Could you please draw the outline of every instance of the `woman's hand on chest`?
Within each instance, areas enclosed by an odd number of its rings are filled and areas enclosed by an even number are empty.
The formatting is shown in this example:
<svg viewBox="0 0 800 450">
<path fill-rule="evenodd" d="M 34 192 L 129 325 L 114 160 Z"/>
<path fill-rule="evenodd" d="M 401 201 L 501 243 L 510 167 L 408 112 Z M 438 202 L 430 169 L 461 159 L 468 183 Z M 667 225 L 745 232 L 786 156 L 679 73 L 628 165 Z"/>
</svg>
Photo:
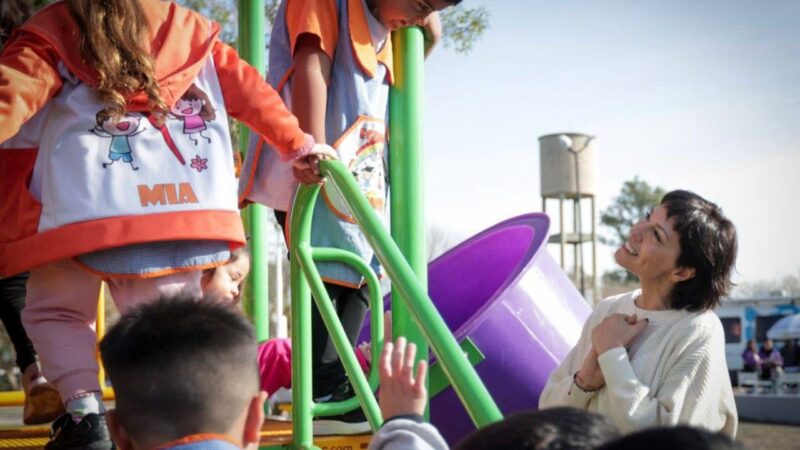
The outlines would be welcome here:
<svg viewBox="0 0 800 450">
<path fill-rule="evenodd" d="M 613 314 L 604 318 L 592 331 L 592 343 L 598 354 L 601 355 L 612 348 L 623 347 L 627 347 L 648 325 L 648 319 L 638 319 L 635 315 Z"/>
</svg>

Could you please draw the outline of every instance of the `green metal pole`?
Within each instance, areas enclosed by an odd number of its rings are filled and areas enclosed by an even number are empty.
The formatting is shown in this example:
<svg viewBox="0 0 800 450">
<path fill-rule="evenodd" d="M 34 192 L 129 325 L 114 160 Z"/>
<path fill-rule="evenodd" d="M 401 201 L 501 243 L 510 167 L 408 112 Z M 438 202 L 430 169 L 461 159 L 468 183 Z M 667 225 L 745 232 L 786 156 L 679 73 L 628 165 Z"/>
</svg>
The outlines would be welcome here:
<svg viewBox="0 0 800 450">
<path fill-rule="evenodd" d="M 379 283 L 377 277 L 365 261 L 353 253 L 331 248 L 312 249 L 306 243 L 296 248 L 297 256 L 304 274 L 328 331 L 357 395 L 354 399 L 360 403 L 373 430 L 377 430 L 382 423 L 379 407 L 369 383 L 360 367 L 354 351 L 338 318 L 336 310 L 328 295 L 314 261 L 348 261 L 369 279 L 370 305 L 382 311 Z M 341 414 L 352 410 L 356 403 L 335 405 L 319 404 L 314 407 L 314 414 L 320 416 Z M 375 376 L 374 388 L 378 385 L 377 372 L 371 371 Z M 375 329 L 374 335 L 383 331 L 381 326 Z"/>
<path fill-rule="evenodd" d="M 292 435 L 292 449 L 298 450 L 314 449 L 313 442 L 312 422 L 314 406 L 312 395 L 312 365 L 311 294 L 309 285 L 303 273 L 298 250 L 310 251 L 309 240 L 311 225 L 311 216 L 318 189 L 301 189 L 297 192 L 292 209 L 293 214 L 290 229 L 294 241 L 290 252 L 291 288 L 291 333 L 293 353 L 292 358 Z"/>
<path fill-rule="evenodd" d="M 262 342 L 269 338 L 269 318 L 268 257 L 267 234 L 265 227 L 267 220 L 267 209 L 263 205 L 253 204 L 243 213 L 244 222 L 251 237 L 249 242 L 251 254 L 252 271 L 246 281 L 245 296 L 245 305 L 252 305 L 250 310 L 255 323 L 257 339 Z M 265 11 L 264 0 L 239 0 L 238 4 L 239 32 L 239 54 L 263 75 L 265 64 L 265 42 L 264 25 Z M 244 124 L 239 124 L 239 141 L 240 151 L 244 154 L 248 146 L 249 130 Z"/>
<path fill-rule="evenodd" d="M 424 215 L 422 131 L 424 71 L 423 67 L 424 39 L 419 27 L 407 27 L 393 33 L 394 63 L 394 83 L 390 93 L 390 155 L 391 234 L 423 288 L 427 292 L 427 271 L 426 240 Z M 428 346 L 422 334 L 412 321 L 402 293 L 393 289 L 392 311 L 393 335 L 404 336 L 418 347 L 417 359 L 428 359 Z"/>
</svg>

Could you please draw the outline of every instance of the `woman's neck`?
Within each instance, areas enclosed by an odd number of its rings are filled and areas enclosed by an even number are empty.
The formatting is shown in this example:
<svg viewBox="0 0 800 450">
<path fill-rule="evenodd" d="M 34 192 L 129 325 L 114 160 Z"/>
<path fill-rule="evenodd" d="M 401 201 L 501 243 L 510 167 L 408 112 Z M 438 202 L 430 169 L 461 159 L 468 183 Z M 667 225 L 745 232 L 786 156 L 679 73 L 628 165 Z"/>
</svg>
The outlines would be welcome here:
<svg viewBox="0 0 800 450">
<path fill-rule="evenodd" d="M 669 304 L 670 293 L 673 287 L 671 283 L 663 283 L 641 280 L 641 295 L 635 301 L 636 306 L 645 310 L 665 310 L 670 309 Z"/>
</svg>

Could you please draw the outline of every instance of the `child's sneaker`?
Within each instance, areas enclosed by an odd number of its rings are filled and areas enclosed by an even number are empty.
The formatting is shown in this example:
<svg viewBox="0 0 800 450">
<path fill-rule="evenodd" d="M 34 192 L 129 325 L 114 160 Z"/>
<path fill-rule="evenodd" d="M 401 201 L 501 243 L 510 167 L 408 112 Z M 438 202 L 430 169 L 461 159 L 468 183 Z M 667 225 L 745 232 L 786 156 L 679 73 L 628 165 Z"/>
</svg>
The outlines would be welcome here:
<svg viewBox="0 0 800 450">
<path fill-rule="evenodd" d="M 318 418 L 313 421 L 313 435 L 318 436 L 345 435 L 353 435 L 369 433 L 371 428 L 361 408 L 360 407 L 348 413 L 336 416 L 331 416 Z"/>
<path fill-rule="evenodd" d="M 45 446 L 45 450 L 114 450 L 115 447 L 111 439 L 104 415 L 92 413 L 86 415 L 76 424 L 69 413 L 64 413 L 52 424 L 50 441 Z"/>
<path fill-rule="evenodd" d="M 23 424 L 29 425 L 50 423 L 66 412 L 58 392 L 50 383 L 45 382 L 40 384 L 35 385 L 26 391 L 25 400 L 23 411 Z"/>
<path fill-rule="evenodd" d="M 357 407 L 355 410 L 341 415 L 316 418 L 313 422 L 313 434 L 316 436 L 341 435 L 349 435 L 362 434 L 370 432 L 371 428 L 361 408 Z M 327 402 L 334 402 L 346 400 L 353 397 L 355 393 L 349 380 L 337 387 L 333 392 Z"/>
<path fill-rule="evenodd" d="M 65 412 L 63 405 L 58 392 L 42 375 L 37 364 L 31 364 L 25 371 L 22 378 L 23 390 L 25 394 L 25 400 L 23 412 L 23 423 L 28 425 L 49 423 L 53 421 Z"/>
</svg>

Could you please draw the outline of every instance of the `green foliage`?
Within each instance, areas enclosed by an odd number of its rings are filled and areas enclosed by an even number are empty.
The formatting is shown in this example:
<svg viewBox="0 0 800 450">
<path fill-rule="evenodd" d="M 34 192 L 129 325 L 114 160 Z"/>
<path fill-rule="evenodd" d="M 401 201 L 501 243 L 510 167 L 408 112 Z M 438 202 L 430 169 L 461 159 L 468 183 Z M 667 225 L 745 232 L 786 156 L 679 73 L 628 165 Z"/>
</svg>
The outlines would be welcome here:
<svg viewBox="0 0 800 450">
<path fill-rule="evenodd" d="M 607 236 L 600 236 L 600 242 L 614 247 L 620 247 L 628 238 L 629 231 L 634 224 L 646 215 L 648 211 L 660 204 L 661 199 L 666 192 L 662 187 L 652 186 L 637 177 L 631 180 L 624 182 L 620 194 L 614 198 L 608 208 L 601 212 L 600 222 L 602 226 L 610 230 L 611 234 Z M 635 275 L 623 270 L 607 272 L 603 274 L 603 281 L 609 283 L 629 282 L 637 279 Z"/>
<path fill-rule="evenodd" d="M 457 6 L 446 9 L 440 12 L 440 16 L 443 30 L 442 42 L 445 47 L 453 49 L 457 53 L 467 53 L 472 50 L 473 46 L 483 35 L 489 24 L 489 13 L 487 9 L 483 7 L 468 8 L 458 4 Z"/>
<path fill-rule="evenodd" d="M 222 28 L 221 33 L 221 38 L 225 43 L 235 44 L 238 33 L 237 12 L 237 2 L 234 0 L 176 0 L 177 3 L 199 12 L 203 15 L 212 19 L 220 24 Z"/>
<path fill-rule="evenodd" d="M 614 233 L 609 237 L 601 237 L 601 242 L 614 246 L 619 246 L 627 240 L 630 228 L 647 214 L 647 212 L 660 204 L 661 199 L 666 193 L 662 187 L 652 186 L 637 176 L 623 183 L 620 194 L 614 198 L 611 205 L 601 213 L 600 223 Z"/>
<path fill-rule="evenodd" d="M 443 31 L 442 42 L 445 47 L 452 49 L 458 53 L 468 53 L 482 36 L 489 24 L 489 11 L 482 7 L 466 8 L 462 4 L 445 10 L 440 13 Z M 238 35 L 237 0 L 177 0 L 178 3 L 197 11 L 218 22 L 222 27 L 222 39 L 235 46 Z M 281 0 L 265 0 L 265 13 L 268 33 L 277 13 Z"/>
<path fill-rule="evenodd" d="M 488 10 L 484 7 L 469 8 L 461 4 L 444 10 L 440 14 L 443 32 L 442 43 L 444 47 L 462 54 L 468 53 L 480 39 L 488 27 L 490 15 Z M 221 37 L 224 42 L 236 46 L 238 35 L 238 0 L 176 0 L 177 3 L 199 12 L 219 23 L 222 27 Z M 274 21 L 281 0 L 265 0 L 265 13 L 268 30 Z M 35 10 L 54 0 L 32 0 Z"/>
<path fill-rule="evenodd" d="M 32 3 L 35 11 L 36 10 L 37 10 L 44 6 L 45 6 L 50 3 L 54 0 L 33 0 Z"/>
</svg>

